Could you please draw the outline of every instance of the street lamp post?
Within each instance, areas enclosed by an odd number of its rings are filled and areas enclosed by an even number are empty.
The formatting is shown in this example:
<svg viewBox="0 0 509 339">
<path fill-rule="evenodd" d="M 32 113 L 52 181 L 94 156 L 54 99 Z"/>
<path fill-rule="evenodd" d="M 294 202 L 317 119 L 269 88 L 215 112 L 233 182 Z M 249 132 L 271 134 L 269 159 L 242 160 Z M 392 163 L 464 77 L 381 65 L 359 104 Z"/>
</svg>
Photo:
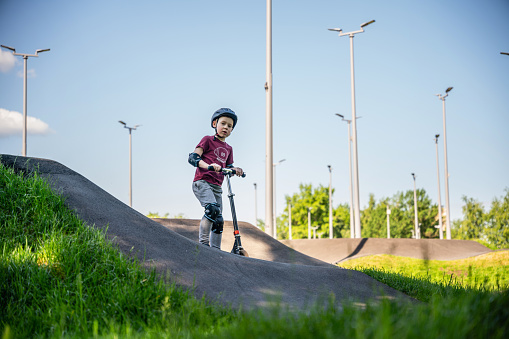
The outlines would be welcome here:
<svg viewBox="0 0 509 339">
<path fill-rule="evenodd" d="M 277 239 L 277 222 L 276 217 L 277 219 L 276 200 L 276 166 L 280 164 L 285 161 L 287 159 L 283 159 L 278 162 L 273 164 L 273 180 L 274 184 L 273 187 L 274 191 L 273 196 L 274 197 L 273 202 L 273 210 L 274 208 L 273 217 L 273 235 L 274 239 Z"/>
<path fill-rule="evenodd" d="M 272 236 L 275 234 L 273 222 L 273 210 L 274 206 L 273 203 L 274 199 L 273 194 L 273 130 L 272 121 L 273 123 L 272 110 L 273 106 L 272 101 L 272 96 L 273 92 L 272 85 L 272 0 L 267 0 L 266 5 L 266 80 L 265 84 L 266 98 L 266 153 L 265 166 L 265 182 L 266 186 L 265 193 L 265 232 Z"/>
<path fill-rule="evenodd" d="M 332 169 L 331 165 L 328 165 L 329 173 L 329 238 L 332 239 L 333 239 L 333 221 L 332 202 Z"/>
<path fill-rule="evenodd" d="M 364 27 L 375 22 L 374 20 L 361 24 L 360 30 L 342 33 L 342 29 L 338 28 L 328 29 L 331 31 L 335 31 L 339 33 L 339 37 L 344 36 L 350 36 L 350 48 L 351 70 L 351 82 L 352 116 L 353 142 L 354 178 L 354 192 L 355 210 L 354 208 L 355 216 L 355 234 L 356 238 L 361 238 L 360 206 L 359 187 L 358 158 L 357 136 L 356 121 L 355 98 L 354 66 L 353 39 L 355 34 L 364 32 Z"/>
<path fill-rule="evenodd" d="M 443 119 L 444 141 L 444 160 L 445 182 L 445 188 L 446 210 L 447 211 L 446 218 L 446 237 L 449 241 L 451 239 L 450 216 L 449 191 L 449 179 L 448 164 L 447 149 L 446 126 L 445 100 L 449 93 L 454 87 L 450 87 L 445 90 L 445 95 L 437 94 L 438 98 L 442 100 L 443 112 Z"/>
<path fill-rule="evenodd" d="M 351 120 L 344 119 L 344 116 L 340 114 L 336 113 L 336 115 L 342 118 L 342 121 L 345 121 L 348 125 L 348 139 L 349 161 L 349 182 L 350 204 L 350 222 L 351 238 L 356 238 L 355 233 L 355 226 L 354 215 L 353 211 L 354 211 L 352 183 L 352 162 L 351 151 L 352 145 L 351 131 L 350 126 Z M 361 117 L 357 117 L 357 119 L 359 118 Z"/>
<path fill-rule="evenodd" d="M 416 239 L 420 239 L 420 232 L 418 220 L 418 210 L 417 203 L 416 184 L 416 177 L 414 173 L 411 173 L 413 178 L 414 184 L 414 204 L 415 224 L 415 237 Z"/>
<path fill-rule="evenodd" d="M 142 126 L 140 125 L 136 125 L 133 127 L 128 127 L 125 122 L 121 121 L 118 122 L 125 126 L 123 127 L 129 129 L 129 206 L 132 207 L 132 130 L 138 129 L 136 128 Z"/>
<path fill-rule="evenodd" d="M 439 167 L 438 144 L 438 142 L 439 134 L 436 134 L 435 137 L 436 152 L 437 172 L 438 193 L 438 207 L 439 227 L 439 235 L 440 239 L 443 239 L 443 223 L 442 219 L 441 200 L 440 184 Z"/>
<path fill-rule="evenodd" d="M 1 45 L 1 47 L 11 50 L 15 56 L 22 56 L 24 60 L 24 81 L 23 104 L 23 131 L 22 152 L 22 156 L 27 156 L 27 63 L 28 57 L 38 57 L 38 53 L 46 52 L 51 50 L 49 49 L 40 49 L 36 50 L 35 54 L 30 54 L 16 53 L 16 49 L 8 46 Z"/>
</svg>

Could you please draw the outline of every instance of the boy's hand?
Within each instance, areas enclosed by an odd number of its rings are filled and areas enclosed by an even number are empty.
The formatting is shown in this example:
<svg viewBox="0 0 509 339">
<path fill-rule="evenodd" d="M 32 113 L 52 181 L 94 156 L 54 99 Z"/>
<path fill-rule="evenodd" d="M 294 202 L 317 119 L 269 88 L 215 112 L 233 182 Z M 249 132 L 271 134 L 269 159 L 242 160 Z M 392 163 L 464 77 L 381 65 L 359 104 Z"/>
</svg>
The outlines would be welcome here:
<svg viewBox="0 0 509 339">
<path fill-rule="evenodd" d="M 233 169 L 235 170 L 237 176 L 241 176 L 243 175 L 243 171 L 242 169 L 238 167 L 234 167 Z"/>
<path fill-rule="evenodd" d="M 221 171 L 222 167 L 219 165 L 215 163 L 214 163 L 209 166 L 212 166 L 214 169 L 214 171 L 219 172 Z"/>
</svg>

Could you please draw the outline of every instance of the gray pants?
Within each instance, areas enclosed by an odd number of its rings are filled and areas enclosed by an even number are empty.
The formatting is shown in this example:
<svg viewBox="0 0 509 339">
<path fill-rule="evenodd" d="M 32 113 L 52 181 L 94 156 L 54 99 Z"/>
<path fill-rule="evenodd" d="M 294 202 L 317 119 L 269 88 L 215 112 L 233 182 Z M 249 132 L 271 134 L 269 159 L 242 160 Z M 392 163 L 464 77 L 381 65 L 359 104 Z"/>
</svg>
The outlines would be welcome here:
<svg viewBox="0 0 509 339">
<path fill-rule="evenodd" d="M 193 182 L 193 191 L 203 208 L 210 203 L 215 203 L 219 205 L 222 212 L 222 190 L 221 186 L 209 183 L 203 180 L 200 180 Z M 213 222 L 203 216 L 200 223 L 199 234 L 199 242 L 205 245 L 220 249 L 221 247 L 222 234 L 211 232 Z"/>
</svg>

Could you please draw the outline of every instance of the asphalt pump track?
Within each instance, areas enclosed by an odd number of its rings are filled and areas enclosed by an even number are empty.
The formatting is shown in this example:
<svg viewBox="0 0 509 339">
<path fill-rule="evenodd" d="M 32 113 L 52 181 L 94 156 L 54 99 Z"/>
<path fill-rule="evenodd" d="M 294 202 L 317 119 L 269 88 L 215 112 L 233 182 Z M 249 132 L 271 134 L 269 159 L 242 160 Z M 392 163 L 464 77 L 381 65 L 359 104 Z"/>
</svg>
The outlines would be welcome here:
<svg viewBox="0 0 509 339">
<path fill-rule="evenodd" d="M 208 300 L 237 308 L 248 309 L 269 309 L 273 304 L 292 310 L 304 310 L 310 306 L 328 302 L 333 294 L 336 305 L 340 307 L 346 302 L 361 305 L 386 298 L 406 302 L 416 302 L 412 298 L 379 282 L 360 272 L 338 268 L 328 263 L 342 260 L 343 253 L 339 254 L 340 260 L 314 257 L 312 251 L 304 254 L 269 237 L 252 225 L 240 221 L 239 226 L 244 246 L 251 257 L 244 257 L 228 253 L 233 243 L 233 235 L 229 238 L 231 223 L 226 222 L 223 240 L 224 251 L 197 244 L 197 227 L 199 220 L 170 219 L 152 220 L 126 205 L 78 173 L 55 161 L 43 159 L 0 154 L 0 160 L 5 166 L 27 173 L 37 170 L 39 175 L 48 181 L 53 191 L 64 197 L 66 205 L 90 226 L 106 231 L 107 237 L 126 255 L 135 256 L 143 267 L 148 270 L 154 269 L 161 277 L 190 291 L 198 298 L 205 296 Z"/>
</svg>

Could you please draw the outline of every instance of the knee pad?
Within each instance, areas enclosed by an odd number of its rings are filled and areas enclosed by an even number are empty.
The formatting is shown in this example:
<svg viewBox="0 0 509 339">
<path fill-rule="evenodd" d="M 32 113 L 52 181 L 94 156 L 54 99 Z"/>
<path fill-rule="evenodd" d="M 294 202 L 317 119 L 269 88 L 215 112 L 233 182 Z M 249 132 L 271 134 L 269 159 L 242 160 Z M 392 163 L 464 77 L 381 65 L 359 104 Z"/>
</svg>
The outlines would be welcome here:
<svg viewBox="0 0 509 339">
<path fill-rule="evenodd" d="M 219 215 L 214 222 L 211 229 L 212 232 L 217 234 L 221 234 L 223 232 L 224 220 L 222 216 L 223 215 Z"/>
<path fill-rule="evenodd" d="M 221 211 L 220 206 L 216 203 L 210 203 L 205 206 L 205 218 L 213 222 L 215 222 L 217 217 L 220 215 L 221 215 Z"/>
</svg>

